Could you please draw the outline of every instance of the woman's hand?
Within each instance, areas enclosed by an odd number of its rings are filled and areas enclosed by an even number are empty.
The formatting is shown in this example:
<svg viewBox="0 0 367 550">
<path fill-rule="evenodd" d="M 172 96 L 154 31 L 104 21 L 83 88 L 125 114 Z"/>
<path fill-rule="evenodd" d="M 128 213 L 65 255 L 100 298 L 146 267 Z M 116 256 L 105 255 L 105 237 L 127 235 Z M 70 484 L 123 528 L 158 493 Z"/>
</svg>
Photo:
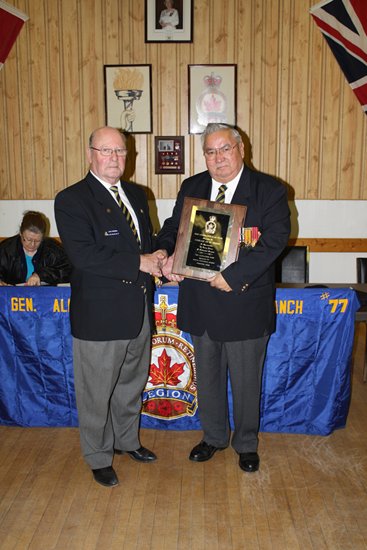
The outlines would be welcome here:
<svg viewBox="0 0 367 550">
<path fill-rule="evenodd" d="M 33 273 L 28 279 L 26 283 L 25 282 L 25 286 L 39 286 L 41 285 L 41 281 L 40 278 L 37 273 Z"/>
</svg>

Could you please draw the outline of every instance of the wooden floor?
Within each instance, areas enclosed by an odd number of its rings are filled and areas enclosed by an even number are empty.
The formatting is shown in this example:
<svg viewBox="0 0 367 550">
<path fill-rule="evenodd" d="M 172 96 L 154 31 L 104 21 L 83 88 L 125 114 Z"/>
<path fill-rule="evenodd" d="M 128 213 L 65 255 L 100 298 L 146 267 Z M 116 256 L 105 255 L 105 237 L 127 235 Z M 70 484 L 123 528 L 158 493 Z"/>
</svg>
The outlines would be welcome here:
<svg viewBox="0 0 367 550">
<path fill-rule="evenodd" d="M 231 448 L 217 453 L 211 461 L 199 465 L 186 459 L 192 447 L 200 438 L 200 432 L 142 431 L 142 443 L 156 452 L 160 459 L 152 465 L 140 465 L 126 456 L 116 456 L 114 463 L 121 485 L 111 490 L 95 483 L 89 470 L 80 455 L 78 429 L 29 429 L 0 427 L 0 550 L 17 549 L 49 550 L 53 549 L 150 550 L 246 550 L 367 549 L 367 384 L 362 383 L 362 333 L 356 335 L 351 409 L 346 428 L 326 437 L 279 434 L 260 434 L 261 470 L 255 474 L 246 474 L 239 469 L 237 457 Z"/>
</svg>

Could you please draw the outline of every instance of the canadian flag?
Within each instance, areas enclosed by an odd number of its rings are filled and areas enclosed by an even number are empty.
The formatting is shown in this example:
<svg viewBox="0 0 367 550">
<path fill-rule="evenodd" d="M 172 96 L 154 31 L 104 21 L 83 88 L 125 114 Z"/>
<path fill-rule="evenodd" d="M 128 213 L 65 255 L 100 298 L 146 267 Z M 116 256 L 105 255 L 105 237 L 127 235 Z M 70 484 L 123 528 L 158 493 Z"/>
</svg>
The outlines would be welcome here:
<svg viewBox="0 0 367 550">
<path fill-rule="evenodd" d="M 17 37 L 25 21 L 29 19 L 28 16 L 16 8 L 1 0 L 0 1 L 0 69 L 1 69 Z"/>
</svg>

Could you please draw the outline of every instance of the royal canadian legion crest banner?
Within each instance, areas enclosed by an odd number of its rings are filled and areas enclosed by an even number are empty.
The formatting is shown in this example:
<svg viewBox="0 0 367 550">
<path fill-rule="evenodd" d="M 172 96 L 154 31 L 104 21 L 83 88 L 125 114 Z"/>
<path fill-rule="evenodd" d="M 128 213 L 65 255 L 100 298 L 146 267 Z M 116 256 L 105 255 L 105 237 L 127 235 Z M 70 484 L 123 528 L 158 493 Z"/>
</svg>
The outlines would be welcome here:
<svg viewBox="0 0 367 550">
<path fill-rule="evenodd" d="M 143 396 L 143 404 L 142 427 L 160 428 L 164 424 L 166 429 L 201 429 L 197 413 L 196 374 L 194 352 L 190 335 L 179 330 L 176 323 L 176 317 L 178 293 L 177 288 L 167 286 L 156 290 L 154 302 L 154 307 L 156 331 L 152 338 L 152 346 L 151 361 L 148 381 Z"/>
</svg>

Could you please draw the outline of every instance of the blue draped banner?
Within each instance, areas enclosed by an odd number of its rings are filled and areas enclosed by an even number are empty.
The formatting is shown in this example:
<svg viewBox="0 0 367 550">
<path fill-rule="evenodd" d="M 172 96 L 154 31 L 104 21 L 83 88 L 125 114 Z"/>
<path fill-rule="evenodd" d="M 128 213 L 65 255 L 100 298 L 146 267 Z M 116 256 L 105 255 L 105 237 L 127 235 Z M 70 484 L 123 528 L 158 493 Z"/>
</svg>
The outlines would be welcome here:
<svg viewBox="0 0 367 550">
<path fill-rule="evenodd" d="M 347 288 L 309 288 L 305 289 L 278 289 L 276 294 L 277 330 L 270 338 L 264 370 L 261 412 L 261 431 L 327 435 L 346 424 L 350 395 L 350 363 L 353 343 L 355 311 L 360 307 L 355 291 Z M 69 319 L 70 287 L 0 287 L 0 424 L 24 426 L 54 426 L 65 427 L 78 425 L 73 382 L 72 353 Z M 190 336 L 178 330 L 176 325 L 177 287 L 166 286 L 155 293 L 155 312 L 157 331 L 152 340 L 152 352 L 149 376 L 143 397 L 142 427 L 179 430 L 200 429 L 196 385 L 195 358 Z"/>
</svg>

